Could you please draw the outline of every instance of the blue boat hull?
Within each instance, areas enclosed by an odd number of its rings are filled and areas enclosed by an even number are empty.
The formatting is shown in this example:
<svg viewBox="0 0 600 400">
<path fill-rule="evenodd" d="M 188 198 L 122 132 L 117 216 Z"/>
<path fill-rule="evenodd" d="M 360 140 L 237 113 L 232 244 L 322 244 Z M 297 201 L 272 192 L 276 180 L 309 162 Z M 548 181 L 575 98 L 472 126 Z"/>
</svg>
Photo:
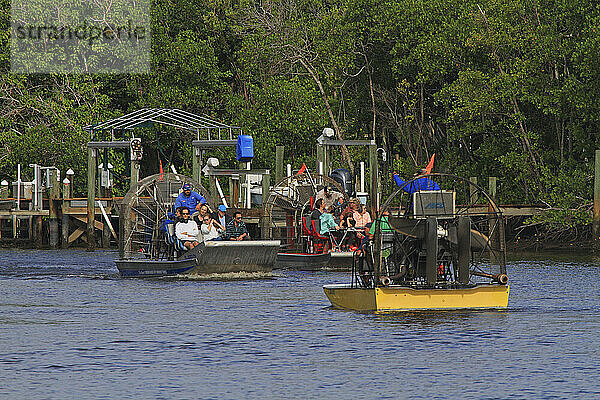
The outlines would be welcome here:
<svg viewBox="0 0 600 400">
<path fill-rule="evenodd" d="M 117 267 L 121 276 L 124 277 L 153 277 L 172 276 L 184 274 L 195 268 L 197 264 L 195 259 L 191 259 L 187 260 L 167 261 L 145 260 L 136 260 L 116 261 Z"/>
</svg>

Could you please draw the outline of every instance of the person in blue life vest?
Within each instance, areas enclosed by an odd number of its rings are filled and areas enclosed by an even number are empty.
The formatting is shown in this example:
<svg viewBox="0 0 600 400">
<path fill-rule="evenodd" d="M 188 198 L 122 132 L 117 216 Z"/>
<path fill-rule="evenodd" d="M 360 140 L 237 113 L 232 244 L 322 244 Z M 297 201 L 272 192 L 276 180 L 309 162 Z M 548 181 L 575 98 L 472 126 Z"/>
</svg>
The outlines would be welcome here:
<svg viewBox="0 0 600 400">
<path fill-rule="evenodd" d="M 426 176 L 423 176 L 415 180 L 418 176 L 428 174 L 427 170 L 423 168 L 418 171 L 414 176 L 412 182 L 406 185 L 404 184 L 409 181 L 404 181 L 399 177 L 398 173 L 394 173 L 393 178 L 395 182 L 398 187 L 402 187 L 402 190 L 410 194 L 420 191 L 431 190 L 441 190 L 439 185 L 430 178 Z"/>
<path fill-rule="evenodd" d="M 183 190 L 176 199 L 174 207 L 177 209 L 181 207 L 186 207 L 190 212 L 199 211 L 202 205 L 206 204 L 206 200 L 203 196 L 198 193 L 191 190 L 191 185 L 187 183 L 183 185 Z"/>
</svg>

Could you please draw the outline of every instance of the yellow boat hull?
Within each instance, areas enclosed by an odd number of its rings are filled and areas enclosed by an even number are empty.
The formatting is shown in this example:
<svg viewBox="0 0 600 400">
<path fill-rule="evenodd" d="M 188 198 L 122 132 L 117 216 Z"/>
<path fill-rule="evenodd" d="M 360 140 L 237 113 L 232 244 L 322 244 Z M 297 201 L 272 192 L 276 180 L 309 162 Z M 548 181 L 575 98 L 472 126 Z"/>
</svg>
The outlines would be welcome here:
<svg viewBox="0 0 600 400">
<path fill-rule="evenodd" d="M 353 288 L 348 285 L 324 285 L 324 291 L 333 306 L 340 309 L 346 309 L 360 311 L 380 311 L 403 310 L 434 309 L 469 309 L 492 308 L 504 308 L 508 307 L 509 286 L 497 284 L 481 284 L 473 287 L 456 289 L 452 288 L 442 289 L 418 289 L 400 286 L 393 286 L 373 288 Z"/>
</svg>

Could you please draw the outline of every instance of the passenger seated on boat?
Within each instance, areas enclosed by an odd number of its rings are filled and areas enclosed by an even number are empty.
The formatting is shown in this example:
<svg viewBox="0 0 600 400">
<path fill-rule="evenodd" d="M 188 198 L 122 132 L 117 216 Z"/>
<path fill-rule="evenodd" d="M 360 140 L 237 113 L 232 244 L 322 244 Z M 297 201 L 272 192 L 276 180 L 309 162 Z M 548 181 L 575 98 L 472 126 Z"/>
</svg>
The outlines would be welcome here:
<svg viewBox="0 0 600 400">
<path fill-rule="evenodd" d="M 357 205 L 357 209 L 353 211 L 353 216 L 354 220 L 356 223 L 355 227 L 361 229 L 365 227 L 367 223 L 371 223 L 372 221 L 370 214 L 367 210 L 366 205 L 358 203 L 360 204 Z"/>
<path fill-rule="evenodd" d="M 340 226 L 335 223 L 333 215 L 329 212 L 330 211 L 326 209 L 319 218 L 320 222 L 320 229 L 319 233 L 323 236 L 330 235 L 335 239 L 335 243 L 339 242 L 343 235 L 343 232 L 340 232 Z"/>
<path fill-rule="evenodd" d="M 231 216 L 227 215 L 226 212 L 227 209 L 225 205 L 221 204 L 222 205 L 219 205 L 217 210 L 215 213 L 211 214 L 211 218 L 214 220 L 219 222 L 221 226 L 226 227 L 231 220 L 232 220 Z"/>
<path fill-rule="evenodd" d="M 325 209 L 325 204 L 323 200 L 324 199 L 317 199 L 315 203 L 315 209 L 312 211 L 311 216 L 311 221 L 320 219 L 320 217 L 324 211 Z"/>
<path fill-rule="evenodd" d="M 234 212 L 234 217 L 226 227 L 225 238 L 227 240 L 234 241 L 249 240 L 249 234 L 247 229 L 242 219 L 242 213 L 238 211 Z"/>
<path fill-rule="evenodd" d="M 218 241 L 222 240 L 221 235 L 226 229 L 217 221 L 213 219 L 208 215 L 204 215 L 202 223 L 200 230 L 203 235 L 203 239 L 205 242 L 210 241 Z"/>
<path fill-rule="evenodd" d="M 382 233 L 389 233 L 393 232 L 393 230 L 389 224 L 389 212 L 390 211 L 386 210 L 382 212 L 382 216 L 374 221 L 372 223 L 370 230 L 370 235 L 374 235 L 376 227 L 376 223 L 378 219 L 380 225 L 380 229 Z"/>
<path fill-rule="evenodd" d="M 336 202 L 331 208 L 330 212 L 332 213 L 336 220 L 341 221 L 342 215 L 347 212 L 348 208 L 344 198 L 343 196 L 339 196 Z"/>
<path fill-rule="evenodd" d="M 198 245 L 199 243 L 197 239 L 199 232 L 196 222 L 190 219 L 190 210 L 186 207 L 182 207 L 181 214 L 182 220 L 176 223 L 175 228 L 175 235 L 178 239 L 182 241 L 184 246 L 188 249 L 191 249 Z"/>
<path fill-rule="evenodd" d="M 210 216 L 208 204 L 202 204 L 199 210 L 196 215 L 196 213 L 192 212 L 192 215 L 195 215 L 194 219 L 198 224 L 202 224 L 203 221 L 205 216 Z"/>
</svg>

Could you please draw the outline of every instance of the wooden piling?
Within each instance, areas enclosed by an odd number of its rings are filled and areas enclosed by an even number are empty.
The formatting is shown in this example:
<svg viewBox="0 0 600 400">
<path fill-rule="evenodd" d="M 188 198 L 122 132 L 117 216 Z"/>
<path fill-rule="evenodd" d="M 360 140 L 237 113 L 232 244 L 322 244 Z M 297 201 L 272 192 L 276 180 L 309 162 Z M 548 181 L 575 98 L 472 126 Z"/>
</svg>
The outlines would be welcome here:
<svg viewBox="0 0 600 400">
<path fill-rule="evenodd" d="M 267 170 L 267 173 L 262 175 L 262 203 L 263 209 L 268 200 L 269 196 L 270 188 L 270 171 Z M 269 236 L 267 232 L 269 228 L 269 223 L 267 213 L 263 213 L 261 217 L 261 237 L 266 240 Z"/>
<path fill-rule="evenodd" d="M 105 248 L 109 248 L 110 246 L 111 232 L 109 227 L 107 223 L 103 221 L 102 240 L 102 247 Z"/>
<path fill-rule="evenodd" d="M 283 179 L 284 175 L 284 146 L 276 146 L 276 160 L 275 179 L 275 183 L 279 182 Z"/>
<path fill-rule="evenodd" d="M 592 226 L 594 238 L 594 246 L 595 250 L 600 249 L 600 187 L 600 150 L 595 150 L 595 163 L 594 186 L 593 215 L 593 222 Z"/>
<path fill-rule="evenodd" d="M 139 174 L 140 166 L 138 161 L 131 161 L 130 168 L 130 174 L 131 172 L 130 181 L 130 187 L 133 187 L 138 183 L 139 179 Z"/>
<path fill-rule="evenodd" d="M 469 185 L 470 191 L 470 204 L 474 204 L 478 199 L 476 198 L 477 196 L 477 189 L 475 186 L 471 185 Z M 472 184 L 477 185 L 478 180 L 477 177 L 470 177 L 469 179 Z"/>
<path fill-rule="evenodd" d="M 200 183 L 201 179 L 201 171 L 202 155 L 202 151 L 201 149 L 197 147 L 193 147 L 192 150 L 193 155 L 192 160 L 192 177 L 196 182 Z"/>
<path fill-rule="evenodd" d="M 208 191 L 212 199 L 214 199 L 215 203 L 215 208 L 220 202 L 220 196 L 217 190 L 216 185 L 216 181 L 217 177 L 208 175 L 209 185 Z M 217 210 L 212 210 L 215 211 Z"/>
<path fill-rule="evenodd" d="M 376 145 L 369 145 L 369 158 L 370 180 L 370 198 L 372 210 L 372 215 L 376 215 L 379 209 L 379 175 L 377 157 Z"/>
<path fill-rule="evenodd" d="M 491 204 L 489 204 L 488 209 L 489 214 L 490 240 L 490 253 L 489 255 L 490 263 L 496 265 L 500 263 L 500 259 L 499 259 L 501 243 L 500 234 L 504 232 L 501 227 L 502 221 L 495 215 L 495 211 Z M 488 177 L 488 193 L 494 202 L 496 201 L 497 177 Z"/>
<path fill-rule="evenodd" d="M 494 199 L 496 199 L 497 179 L 497 177 L 489 177 L 489 195 Z"/>
<path fill-rule="evenodd" d="M 39 250 L 42 246 L 42 222 L 43 224 L 42 216 L 38 215 L 34 215 L 30 220 L 31 225 L 32 224 L 30 227 L 32 233 L 34 244 L 34 246 Z"/>
<path fill-rule="evenodd" d="M 88 148 L 88 164 L 87 201 L 87 251 L 94 251 L 96 246 L 95 239 L 94 225 L 95 219 L 95 206 L 96 184 L 96 163 L 97 154 L 96 149 Z M 131 161 L 131 180 L 133 185 L 134 176 L 136 176 L 136 169 L 134 169 L 135 161 Z"/>
<path fill-rule="evenodd" d="M 230 207 L 234 206 L 235 202 L 234 201 L 234 184 L 233 179 L 231 176 L 228 178 L 229 194 L 229 201 L 228 203 Z"/>
<path fill-rule="evenodd" d="M 59 236 L 58 229 L 59 231 L 58 214 L 58 204 L 57 200 L 60 194 L 60 190 L 58 178 L 58 170 L 52 171 L 51 184 L 52 185 L 48 192 L 49 202 L 49 244 L 51 249 L 57 249 L 59 244 Z"/>
<path fill-rule="evenodd" d="M 69 234 L 69 226 L 70 224 L 68 212 L 70 201 L 66 199 L 71 198 L 71 182 L 66 177 L 63 182 L 62 189 L 62 217 L 61 226 L 62 230 L 61 241 L 61 246 L 63 249 L 68 248 L 69 244 L 68 242 Z"/>
</svg>

